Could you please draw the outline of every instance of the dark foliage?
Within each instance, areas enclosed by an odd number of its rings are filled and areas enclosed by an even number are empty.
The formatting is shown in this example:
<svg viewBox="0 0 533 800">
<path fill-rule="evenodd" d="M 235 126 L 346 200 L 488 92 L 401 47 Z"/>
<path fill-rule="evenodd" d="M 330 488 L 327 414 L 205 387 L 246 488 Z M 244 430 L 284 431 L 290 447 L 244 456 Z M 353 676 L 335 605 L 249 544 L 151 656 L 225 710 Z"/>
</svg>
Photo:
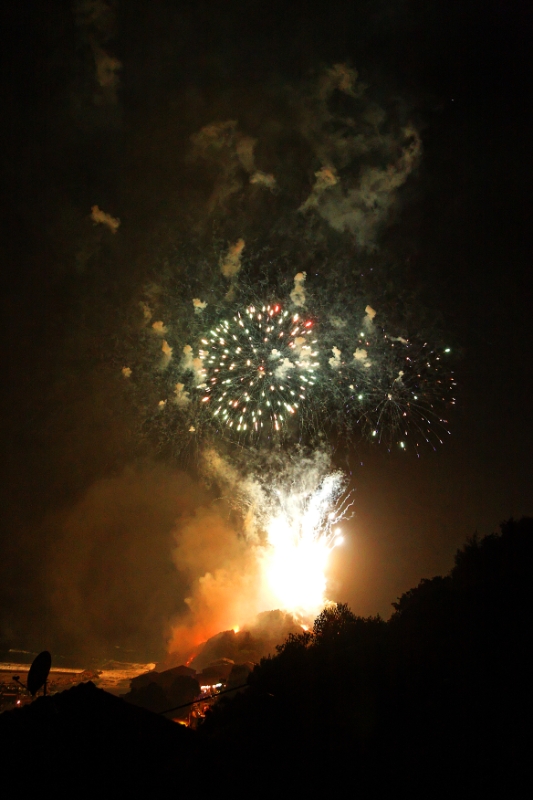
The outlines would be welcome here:
<svg viewBox="0 0 533 800">
<path fill-rule="evenodd" d="M 251 781 L 260 773 L 264 787 L 273 791 L 282 779 L 287 790 L 312 791 L 320 787 L 333 791 L 347 785 L 368 798 L 394 789 L 395 796 L 482 796 L 497 789 L 513 797 L 527 795 L 529 746 L 531 740 L 529 654 L 532 645 L 531 592 L 533 573 L 533 518 L 502 523 L 501 534 L 469 541 L 457 554 L 451 574 L 424 581 L 398 599 L 391 620 L 356 617 L 345 604 L 326 609 L 317 619 L 312 631 L 290 636 L 274 657 L 263 660 L 250 677 L 248 692 L 219 703 L 208 716 L 200 732 L 219 772 L 230 777 L 237 759 L 242 780 Z"/>
</svg>

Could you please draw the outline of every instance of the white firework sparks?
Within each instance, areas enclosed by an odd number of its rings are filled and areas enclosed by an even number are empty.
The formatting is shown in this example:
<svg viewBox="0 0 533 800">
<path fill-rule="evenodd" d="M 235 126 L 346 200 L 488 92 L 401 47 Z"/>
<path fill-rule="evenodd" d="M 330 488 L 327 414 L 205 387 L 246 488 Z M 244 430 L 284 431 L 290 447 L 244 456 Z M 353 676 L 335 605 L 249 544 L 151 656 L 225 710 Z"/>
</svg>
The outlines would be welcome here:
<svg viewBox="0 0 533 800">
<path fill-rule="evenodd" d="M 297 412 L 316 380 L 315 371 L 319 365 L 312 321 L 283 309 L 280 303 L 258 307 L 251 305 L 222 321 L 202 337 L 199 354 L 203 364 L 204 381 L 199 388 L 202 393 L 201 402 L 207 405 L 214 421 L 224 428 L 232 429 L 242 436 L 260 435 L 264 428 L 278 433 Z"/>
<path fill-rule="evenodd" d="M 352 504 L 350 495 L 345 493 L 345 478 L 342 472 L 329 473 L 314 490 L 309 488 L 275 490 L 274 508 L 265 521 L 268 545 L 264 554 L 264 575 L 275 604 L 284 610 L 289 611 L 304 621 L 312 619 L 324 606 L 327 601 L 327 572 L 329 558 L 332 550 L 344 541 L 339 523 L 347 517 Z"/>
</svg>

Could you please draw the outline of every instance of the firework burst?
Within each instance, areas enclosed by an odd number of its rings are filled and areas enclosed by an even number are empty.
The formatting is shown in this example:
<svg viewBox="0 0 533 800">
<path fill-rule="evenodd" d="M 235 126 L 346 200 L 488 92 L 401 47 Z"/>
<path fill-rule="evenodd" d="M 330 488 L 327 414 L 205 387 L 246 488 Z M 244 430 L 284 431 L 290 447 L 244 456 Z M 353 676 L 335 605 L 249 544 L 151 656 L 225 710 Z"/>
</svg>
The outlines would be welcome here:
<svg viewBox="0 0 533 800">
<path fill-rule="evenodd" d="M 285 309 L 279 304 L 257 306 L 251 305 L 225 318 L 202 338 L 199 355 L 203 365 L 204 381 L 198 388 L 201 393 L 201 402 L 210 413 L 214 424 L 223 428 L 228 436 L 235 432 L 240 438 L 256 437 L 262 434 L 281 431 L 298 412 L 316 381 L 316 370 L 319 366 L 313 321 Z"/>
<path fill-rule="evenodd" d="M 160 396 L 153 404 L 153 415 L 164 439 L 171 437 L 178 449 L 213 437 L 244 446 L 272 446 L 293 439 L 314 447 L 327 432 L 346 441 L 362 438 L 393 448 L 419 451 L 423 443 L 435 448 L 448 432 L 446 412 L 454 403 L 455 378 L 450 368 L 450 348 L 440 347 L 422 339 L 391 335 L 374 319 L 376 312 L 371 307 L 349 308 L 342 318 L 329 310 L 327 296 L 307 294 L 305 310 L 289 302 L 252 301 L 191 314 L 189 330 L 177 330 L 167 315 L 148 336 L 154 354 L 153 379 L 148 385 Z M 130 378 L 142 371 L 125 370 Z M 172 356 L 162 363 L 166 349 Z"/>
<path fill-rule="evenodd" d="M 342 407 L 343 423 L 347 430 L 359 428 L 364 436 L 390 447 L 394 445 L 406 450 L 410 441 L 417 449 L 423 441 L 433 447 L 442 441 L 443 434 L 449 433 L 444 415 L 446 408 L 455 404 L 453 393 L 456 385 L 453 373 L 448 368 L 450 349 L 433 347 L 427 342 L 418 342 L 388 335 L 376 325 L 370 330 L 360 332 L 357 346 L 348 362 L 339 360 L 335 377 L 338 390 L 343 398 Z"/>
</svg>

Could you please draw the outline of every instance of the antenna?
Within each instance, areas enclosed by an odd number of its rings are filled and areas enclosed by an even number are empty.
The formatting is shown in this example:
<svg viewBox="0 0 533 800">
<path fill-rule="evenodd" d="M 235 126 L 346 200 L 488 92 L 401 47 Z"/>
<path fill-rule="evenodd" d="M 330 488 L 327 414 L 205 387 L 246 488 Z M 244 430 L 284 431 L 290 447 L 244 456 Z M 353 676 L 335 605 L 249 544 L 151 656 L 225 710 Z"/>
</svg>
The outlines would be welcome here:
<svg viewBox="0 0 533 800">
<path fill-rule="evenodd" d="M 45 650 L 38 654 L 32 662 L 27 678 L 27 687 L 33 698 L 38 690 L 44 686 L 44 696 L 46 696 L 46 683 L 50 670 L 52 661 L 50 652 Z"/>
</svg>

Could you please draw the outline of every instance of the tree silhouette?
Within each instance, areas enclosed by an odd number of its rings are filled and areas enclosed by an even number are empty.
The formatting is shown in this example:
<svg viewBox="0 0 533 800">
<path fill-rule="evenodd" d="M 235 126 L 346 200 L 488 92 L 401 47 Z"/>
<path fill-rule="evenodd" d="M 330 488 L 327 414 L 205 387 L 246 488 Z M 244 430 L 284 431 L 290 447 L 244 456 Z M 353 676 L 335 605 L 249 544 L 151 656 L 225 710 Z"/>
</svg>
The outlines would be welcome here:
<svg viewBox="0 0 533 800">
<path fill-rule="evenodd" d="M 470 540 L 457 553 L 450 575 L 426 579 L 396 600 L 391 620 L 358 617 L 344 603 L 325 608 L 317 618 L 312 630 L 289 636 L 274 656 L 263 660 L 250 676 L 247 693 L 216 705 L 199 732 L 208 749 L 215 744 L 214 759 L 222 773 L 231 753 L 240 752 L 249 779 L 271 764 L 273 792 L 283 774 L 287 791 L 315 791 L 320 784 L 332 791 L 348 782 L 356 790 L 368 794 L 394 789 L 401 794 L 460 796 L 491 792 L 497 787 L 513 796 L 523 796 L 523 788 L 530 780 L 527 751 L 531 725 L 526 698 L 530 694 L 529 651 L 533 643 L 530 612 L 533 571 L 533 519 L 503 522 L 500 533 Z M 301 764 L 310 768 L 302 773 Z"/>
</svg>

